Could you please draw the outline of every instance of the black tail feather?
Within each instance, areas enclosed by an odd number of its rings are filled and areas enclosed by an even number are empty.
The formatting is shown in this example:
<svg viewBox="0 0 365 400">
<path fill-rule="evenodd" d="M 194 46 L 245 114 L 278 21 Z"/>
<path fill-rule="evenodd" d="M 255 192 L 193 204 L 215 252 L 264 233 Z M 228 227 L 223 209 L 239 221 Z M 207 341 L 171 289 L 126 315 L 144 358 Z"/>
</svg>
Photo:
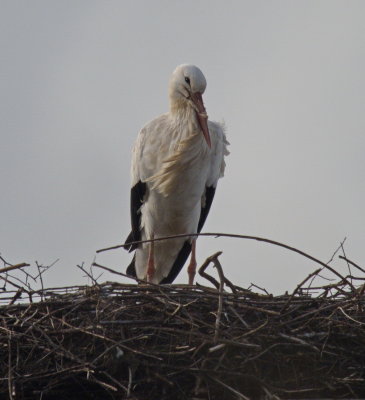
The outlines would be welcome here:
<svg viewBox="0 0 365 400">
<path fill-rule="evenodd" d="M 135 254 L 131 262 L 127 268 L 126 270 L 126 274 L 134 278 L 136 278 L 135 260 Z"/>
<path fill-rule="evenodd" d="M 141 239 L 138 239 L 136 240 L 134 236 L 133 232 L 132 230 L 126 239 L 123 248 L 129 252 L 131 252 L 135 250 L 138 246 L 138 244 L 128 244 L 135 241 L 140 240 Z"/>
<path fill-rule="evenodd" d="M 191 251 L 192 246 L 190 242 L 189 241 L 185 241 L 183 246 L 178 254 L 172 267 L 167 277 L 166 277 L 159 283 L 164 284 L 169 284 L 173 282 L 183 267 Z"/>
</svg>

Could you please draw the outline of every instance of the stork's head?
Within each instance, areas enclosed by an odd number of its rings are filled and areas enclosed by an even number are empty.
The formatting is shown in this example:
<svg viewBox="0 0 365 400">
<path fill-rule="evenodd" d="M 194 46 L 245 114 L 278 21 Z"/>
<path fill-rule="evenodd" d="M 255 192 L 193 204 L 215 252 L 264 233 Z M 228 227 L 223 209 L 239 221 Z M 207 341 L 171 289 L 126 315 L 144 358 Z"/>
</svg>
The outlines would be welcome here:
<svg viewBox="0 0 365 400">
<path fill-rule="evenodd" d="M 198 122 L 207 143 L 210 148 L 211 142 L 208 127 L 208 118 L 203 101 L 202 96 L 206 88 L 206 80 L 201 70 L 197 66 L 186 64 L 184 64 L 177 67 L 173 73 L 170 80 L 169 91 L 171 107 L 172 111 L 176 109 L 190 107 L 195 110 Z"/>
</svg>

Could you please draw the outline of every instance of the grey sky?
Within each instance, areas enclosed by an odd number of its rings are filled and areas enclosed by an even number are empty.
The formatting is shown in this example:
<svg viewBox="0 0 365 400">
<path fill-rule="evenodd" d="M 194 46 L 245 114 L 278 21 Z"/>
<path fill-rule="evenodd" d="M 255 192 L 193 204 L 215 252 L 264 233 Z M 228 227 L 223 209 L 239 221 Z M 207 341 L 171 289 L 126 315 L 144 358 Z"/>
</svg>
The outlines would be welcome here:
<svg viewBox="0 0 365 400">
<path fill-rule="evenodd" d="M 129 175 L 130 151 L 139 130 L 147 121 L 168 110 L 167 86 L 170 73 L 180 62 L 194 63 L 202 69 L 208 81 L 205 102 L 210 119 L 226 122 L 231 154 L 227 160 L 226 177 L 219 182 L 216 198 L 204 230 L 258 235 L 285 242 L 326 261 L 346 235 L 346 254 L 355 261 L 364 264 L 365 218 L 364 154 L 365 150 L 365 3 L 361 1 L 139 1 L 1 1 L 0 20 L 1 61 L 0 66 L 0 121 L 1 143 L 0 172 L 1 191 L 0 202 L 0 252 L 10 262 L 37 261 L 46 264 L 61 258 L 45 278 L 48 286 L 85 282 L 75 265 L 84 261 L 87 265 L 92 262 L 96 249 L 121 242 L 129 232 Z M 223 250 L 222 263 L 228 278 L 245 287 L 252 282 L 276 292 L 291 289 L 317 266 L 280 248 L 253 242 L 223 239 L 203 238 L 198 241 L 197 253 L 200 262 L 217 250 Z M 131 256 L 121 250 L 98 255 L 98 262 L 124 271 Z M 187 273 L 183 270 L 177 282 L 187 282 Z"/>
</svg>

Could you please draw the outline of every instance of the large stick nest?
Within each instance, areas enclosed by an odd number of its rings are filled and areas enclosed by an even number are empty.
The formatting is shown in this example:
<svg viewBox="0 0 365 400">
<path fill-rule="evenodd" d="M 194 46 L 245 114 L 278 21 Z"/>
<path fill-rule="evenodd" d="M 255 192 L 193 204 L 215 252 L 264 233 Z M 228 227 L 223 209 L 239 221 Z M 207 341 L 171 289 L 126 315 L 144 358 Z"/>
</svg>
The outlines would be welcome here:
<svg viewBox="0 0 365 400">
<path fill-rule="evenodd" d="M 28 294 L 31 301 L 26 303 L 9 304 L 0 308 L 0 397 L 14 399 L 136 399 L 140 400 L 187 399 L 216 399 L 359 398 L 365 396 L 365 332 L 364 297 L 362 288 L 349 287 L 349 278 L 316 290 L 316 295 L 299 285 L 292 295 L 279 296 L 263 295 L 231 285 L 220 272 L 220 282 L 212 281 L 218 288 L 178 285 L 144 285 L 109 283 L 87 286 L 38 290 Z M 207 260 L 205 267 L 212 261 L 220 268 L 216 255 Z M 32 302 L 35 296 L 40 296 L 40 301 Z"/>
</svg>

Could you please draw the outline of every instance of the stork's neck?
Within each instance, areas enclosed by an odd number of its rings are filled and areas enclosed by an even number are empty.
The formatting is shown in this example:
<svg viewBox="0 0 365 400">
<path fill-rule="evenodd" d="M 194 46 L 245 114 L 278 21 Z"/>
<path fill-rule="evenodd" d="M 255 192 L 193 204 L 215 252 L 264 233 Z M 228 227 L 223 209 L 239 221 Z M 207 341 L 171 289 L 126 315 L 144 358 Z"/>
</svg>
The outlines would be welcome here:
<svg viewBox="0 0 365 400">
<path fill-rule="evenodd" d="M 195 109 L 184 99 L 174 99 L 170 101 L 170 114 L 173 119 L 180 125 L 189 125 L 190 131 L 195 130 L 199 127 Z"/>
</svg>

